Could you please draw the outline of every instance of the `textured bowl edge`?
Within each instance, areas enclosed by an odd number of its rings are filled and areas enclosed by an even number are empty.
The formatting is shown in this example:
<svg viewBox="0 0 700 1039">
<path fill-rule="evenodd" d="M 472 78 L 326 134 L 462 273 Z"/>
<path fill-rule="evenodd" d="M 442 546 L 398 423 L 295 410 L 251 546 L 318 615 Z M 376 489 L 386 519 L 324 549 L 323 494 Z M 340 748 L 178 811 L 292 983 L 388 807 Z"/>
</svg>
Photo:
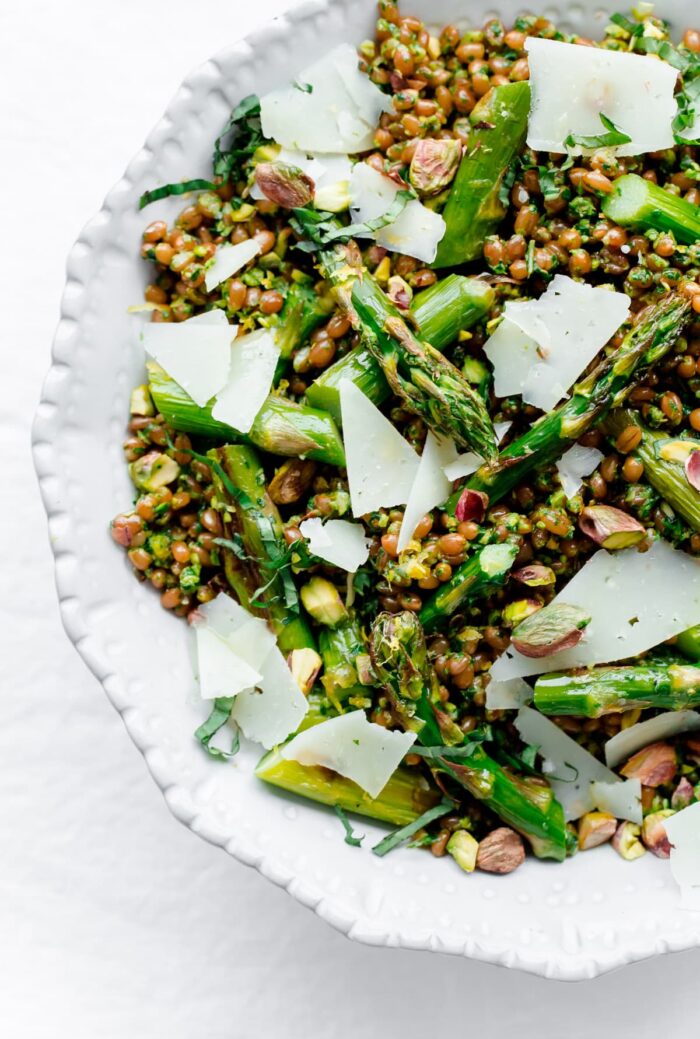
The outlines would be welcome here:
<svg viewBox="0 0 700 1039">
<path fill-rule="evenodd" d="M 110 668 L 106 654 L 92 638 L 75 592 L 70 566 L 58 563 L 75 561 L 70 535 L 62 532 L 60 549 L 54 542 L 53 531 L 68 518 L 60 502 L 58 478 L 58 453 L 54 444 L 61 404 L 71 372 L 71 343 L 86 302 L 86 286 L 81 283 L 80 271 L 85 255 L 107 231 L 112 198 L 131 189 L 132 170 L 153 154 L 153 139 L 204 72 L 217 59 L 216 55 L 190 72 L 118 182 L 109 191 L 99 212 L 85 225 L 69 253 L 66 265 L 66 286 L 62 298 L 58 325 L 54 336 L 51 361 L 32 426 L 32 452 L 40 490 L 49 525 L 49 541 L 55 564 L 55 579 L 61 618 L 66 634 L 119 713 L 129 735 L 142 755 L 172 814 L 191 831 L 266 877 L 349 939 L 368 945 L 447 953 L 560 981 L 584 981 L 671 951 L 662 940 L 646 952 L 620 951 L 620 955 L 599 960 L 589 957 L 573 962 L 550 956 L 536 963 L 522 959 L 516 952 L 497 953 L 471 941 L 462 948 L 447 947 L 436 933 L 419 938 L 377 929 L 370 920 L 359 916 L 340 916 L 321 894 L 261 855 L 217 827 L 206 824 L 198 814 L 187 789 L 172 781 L 163 768 L 157 745 L 149 742 L 137 709 L 123 705 L 123 682 Z M 343 5 L 347 0 L 311 0 L 272 20 L 234 45 L 252 47 L 281 38 L 295 26 L 313 15 Z"/>
</svg>

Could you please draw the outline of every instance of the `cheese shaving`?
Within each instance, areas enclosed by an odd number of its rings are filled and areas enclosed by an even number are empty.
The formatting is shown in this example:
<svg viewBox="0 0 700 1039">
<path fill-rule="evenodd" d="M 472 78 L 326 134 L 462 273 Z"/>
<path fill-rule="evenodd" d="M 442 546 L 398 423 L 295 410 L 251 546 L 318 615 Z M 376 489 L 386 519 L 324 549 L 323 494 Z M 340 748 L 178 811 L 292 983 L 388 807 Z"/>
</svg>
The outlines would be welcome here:
<svg viewBox="0 0 700 1039">
<path fill-rule="evenodd" d="M 339 519 L 332 519 L 324 522 L 316 516 L 300 523 L 299 530 L 308 541 L 310 551 L 319 558 L 353 574 L 368 558 L 371 541 L 365 535 L 364 529 L 361 524 Z"/>
<path fill-rule="evenodd" d="M 681 733 L 700 729 L 700 713 L 692 710 L 682 710 L 663 713 L 647 719 L 620 731 L 605 743 L 605 756 L 607 764 L 613 769 L 627 760 L 638 751 L 650 744 L 665 740 Z"/>
<path fill-rule="evenodd" d="M 573 498 L 580 490 L 583 478 L 591 474 L 598 466 L 604 457 L 603 453 L 596 449 L 576 444 L 559 459 L 556 466 L 561 484 L 567 499 Z"/>
<path fill-rule="evenodd" d="M 442 216 L 427 208 L 417 199 L 411 199 L 405 206 L 395 220 L 376 231 L 359 232 L 356 237 L 372 239 L 385 248 L 430 263 L 435 259 L 438 245 L 445 233 L 446 225 Z M 351 215 L 354 222 L 363 223 L 384 216 L 391 207 L 401 186 L 366 163 L 360 162 L 354 167 L 350 181 Z"/>
<path fill-rule="evenodd" d="M 364 711 L 358 710 L 327 720 L 300 733 L 281 750 L 282 756 L 305 765 L 322 765 L 352 780 L 374 798 L 378 796 L 416 739 L 415 734 L 389 730 L 367 720 Z"/>
<path fill-rule="evenodd" d="M 218 392 L 211 416 L 242 433 L 248 433 L 256 416 L 270 391 L 280 353 L 280 348 L 271 332 L 265 329 L 259 329 L 238 339 L 232 344 L 228 379 L 225 386 Z"/>
<path fill-rule="evenodd" d="M 146 353 L 162 367 L 174 381 L 178 383 L 200 407 L 204 407 L 226 383 L 231 360 L 231 345 L 238 327 L 230 325 L 222 311 L 212 311 L 182 322 L 148 323 L 141 332 L 141 339 Z"/>
<path fill-rule="evenodd" d="M 233 244 L 226 243 L 218 246 L 212 260 L 205 273 L 205 285 L 207 292 L 211 292 L 215 288 L 236 273 L 261 252 L 261 246 L 255 239 L 250 238 L 239 243 Z"/>
</svg>

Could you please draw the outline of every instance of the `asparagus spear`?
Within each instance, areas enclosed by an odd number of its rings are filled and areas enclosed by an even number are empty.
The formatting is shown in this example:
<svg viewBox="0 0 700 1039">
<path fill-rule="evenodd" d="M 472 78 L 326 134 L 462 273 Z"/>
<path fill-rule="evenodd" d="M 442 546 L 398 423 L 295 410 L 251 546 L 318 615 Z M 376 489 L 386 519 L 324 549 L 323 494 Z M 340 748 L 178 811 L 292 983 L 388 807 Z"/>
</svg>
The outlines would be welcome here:
<svg viewBox="0 0 700 1039">
<path fill-rule="evenodd" d="M 471 327 L 488 312 L 493 303 L 494 291 L 488 284 L 477 279 L 451 274 L 415 296 L 410 309 L 410 315 L 421 336 L 439 350 L 451 343 L 461 330 Z M 388 397 L 391 391 L 380 367 L 369 349 L 360 344 L 325 370 L 312 382 L 307 391 L 307 398 L 310 404 L 328 411 L 336 421 L 340 422 L 339 385 L 345 378 L 353 381 L 372 402 L 379 405 Z"/>
<path fill-rule="evenodd" d="M 696 205 L 635 174 L 628 174 L 614 180 L 612 192 L 605 198 L 601 210 L 610 220 L 624 227 L 630 226 L 672 233 L 679 242 L 690 244 L 700 240 L 700 212 Z"/>
<path fill-rule="evenodd" d="M 436 258 L 432 266 L 438 268 L 452 266 L 473 260 L 479 256 L 486 237 L 494 231 L 505 215 L 506 209 L 498 196 L 504 176 L 524 143 L 530 102 L 530 89 L 528 83 L 520 82 L 495 87 L 478 102 L 469 117 L 473 128 L 442 215 L 446 223 L 446 233 L 439 244 Z"/>
<path fill-rule="evenodd" d="M 392 391 L 402 398 L 406 407 L 420 416 L 436 434 L 452 438 L 459 448 L 476 450 L 482 457 L 491 459 L 497 455 L 496 438 L 488 411 L 483 401 L 459 371 L 432 345 L 417 338 L 403 317 L 367 270 L 350 264 L 351 251 L 343 246 L 317 248 L 318 264 L 322 274 L 334 287 L 337 299 L 361 335 L 361 341 L 380 365 Z M 295 213 L 298 228 L 313 240 L 316 234 L 313 213 L 298 208 Z"/>
<path fill-rule="evenodd" d="M 683 655 L 694 661 L 700 661 L 700 625 L 696 625 L 688 629 L 677 636 L 675 646 Z"/>
<path fill-rule="evenodd" d="M 320 296 L 310 284 L 293 283 L 288 290 L 284 305 L 279 315 L 278 322 L 275 327 L 275 338 L 280 348 L 281 361 L 288 359 L 297 347 L 304 344 L 313 331 L 329 316 L 335 304 L 328 296 Z"/>
<path fill-rule="evenodd" d="M 379 678 L 384 685 L 396 717 L 402 727 L 416 732 L 418 741 L 425 745 L 438 746 L 465 740 L 458 727 L 450 723 L 459 735 L 456 739 L 449 731 L 445 739 L 445 723 L 434 709 L 438 682 L 428 659 L 423 631 L 416 615 L 407 611 L 397 614 L 380 614 L 373 626 L 370 641 L 371 655 Z M 483 801 L 506 822 L 530 840 L 536 856 L 564 860 L 567 848 L 566 829 L 562 809 L 548 784 L 542 780 L 512 775 L 488 755 L 480 745 L 474 745 L 468 755 L 458 763 L 445 757 L 437 758 L 439 770 L 447 773 L 476 798 Z"/>
<path fill-rule="evenodd" d="M 466 484 L 467 488 L 487 493 L 491 505 L 499 500 L 533 470 L 540 469 L 557 458 L 610 409 L 623 403 L 638 377 L 667 354 L 682 331 L 690 313 L 690 303 L 676 294 L 670 294 L 648 308 L 642 320 L 627 334 L 618 350 L 603 359 L 588 377 L 574 387 L 571 397 L 545 415 L 524 434 L 503 451 L 497 461 L 484 464 Z M 448 509 L 453 512 L 459 498 L 459 490 L 449 500 Z"/>
<path fill-rule="evenodd" d="M 700 704 L 700 667 L 675 663 L 643 663 L 631 666 L 598 667 L 574 673 L 550 673 L 537 678 L 534 691 L 535 706 L 543 713 L 549 715 L 570 715 L 592 718 L 633 708 L 660 708 L 666 710 L 678 710 L 694 707 Z"/>
<path fill-rule="evenodd" d="M 356 664 L 357 657 L 367 652 L 362 636 L 360 625 L 354 615 L 349 614 L 347 620 L 335 628 L 323 628 L 319 634 L 319 647 L 324 667 L 321 681 L 330 701 L 338 708 L 352 696 L 366 696 L 367 690 L 359 681 Z"/>
<path fill-rule="evenodd" d="M 419 616 L 425 630 L 431 632 L 447 617 L 451 615 L 464 603 L 487 595 L 495 588 L 504 583 L 518 553 L 518 545 L 506 543 L 487 545 L 466 560 L 453 574 L 449 581 L 445 582 L 422 607 Z"/>
<path fill-rule="evenodd" d="M 283 535 L 280 514 L 265 489 L 265 475 L 254 450 L 246 445 L 231 445 L 209 451 L 207 456 L 212 462 L 215 497 L 213 502 L 222 519 L 226 544 L 222 545 L 225 574 L 241 605 L 255 615 L 266 617 L 277 638 L 280 649 L 284 652 L 315 645 L 313 636 L 299 604 Z"/>
<path fill-rule="evenodd" d="M 642 439 L 633 452 L 643 464 L 645 477 L 648 482 L 694 530 L 700 531 L 700 494 L 691 486 L 686 477 L 682 461 L 678 462 L 664 457 L 659 451 L 669 439 L 667 433 L 650 429 L 643 425 L 637 412 L 627 409 L 615 409 L 604 420 L 602 427 L 611 440 L 615 441 L 622 431 L 632 425 L 639 427 L 642 431 Z M 682 446 L 686 441 L 678 441 Z"/>
<path fill-rule="evenodd" d="M 282 757 L 279 750 L 275 749 L 264 756 L 254 770 L 257 778 L 287 791 L 327 805 L 338 806 L 346 811 L 356 813 L 399 826 L 412 822 L 440 801 L 440 795 L 417 769 L 400 766 L 390 778 L 378 797 L 374 799 L 352 781 L 319 766 L 305 766 Z"/>
<path fill-rule="evenodd" d="M 289 457 L 305 457 L 337 466 L 345 465 L 344 449 L 338 430 L 331 416 L 308 405 L 301 405 L 274 394 L 270 394 L 258 414 L 249 433 L 244 436 L 229 426 L 214 419 L 211 414 L 212 402 L 202 409 L 155 362 L 148 362 L 149 389 L 158 410 L 173 428 L 218 440 L 248 442 L 265 451 Z"/>
</svg>

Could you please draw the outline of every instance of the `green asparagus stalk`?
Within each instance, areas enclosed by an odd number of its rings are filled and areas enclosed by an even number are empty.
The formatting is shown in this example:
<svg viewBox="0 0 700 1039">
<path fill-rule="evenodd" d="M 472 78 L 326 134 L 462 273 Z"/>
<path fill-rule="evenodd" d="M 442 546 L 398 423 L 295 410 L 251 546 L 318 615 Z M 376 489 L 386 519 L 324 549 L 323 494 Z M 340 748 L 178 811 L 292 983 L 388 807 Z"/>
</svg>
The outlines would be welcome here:
<svg viewBox="0 0 700 1039">
<path fill-rule="evenodd" d="M 436 434 L 451 438 L 459 448 L 476 450 L 482 457 L 493 459 L 497 453 L 496 438 L 488 411 L 483 401 L 459 371 L 432 345 L 416 337 L 404 318 L 368 271 L 349 264 L 349 250 L 343 246 L 317 248 L 317 261 L 322 274 L 334 287 L 336 297 L 360 334 L 362 345 L 369 350 L 381 367 L 392 391 L 402 398 L 406 407 L 421 417 Z M 300 209 L 295 211 L 297 226 L 313 238 L 315 234 L 313 215 Z"/>
<path fill-rule="evenodd" d="M 686 657 L 694 661 L 700 661 L 700 625 L 696 625 L 688 629 L 677 636 L 675 643 L 675 647 Z"/>
<path fill-rule="evenodd" d="M 629 409 L 616 409 L 607 416 L 602 425 L 602 429 L 608 436 L 614 442 L 623 430 L 632 425 L 639 427 L 642 432 L 642 439 L 633 453 L 643 463 L 646 480 L 683 519 L 696 531 L 700 531 L 700 493 L 691 486 L 686 477 L 682 460 L 676 461 L 663 457 L 659 450 L 669 441 L 668 433 L 648 428 L 643 425 L 637 412 Z M 678 441 L 682 446 L 686 441 Z"/>
<path fill-rule="evenodd" d="M 504 496 L 529 473 L 555 460 L 610 409 L 623 403 L 639 376 L 667 354 L 683 330 L 690 312 L 690 303 L 676 294 L 669 294 L 649 308 L 645 317 L 627 334 L 618 350 L 603 359 L 588 377 L 575 386 L 570 398 L 545 415 L 524 434 L 503 451 L 497 461 L 485 463 L 467 482 L 467 487 L 487 494 L 492 505 Z M 454 512 L 461 492 L 457 491 L 449 500 L 448 510 Z"/>
<path fill-rule="evenodd" d="M 473 260 L 479 256 L 486 237 L 493 233 L 505 215 L 506 209 L 499 196 L 503 179 L 511 164 L 520 151 L 525 139 L 530 101 L 530 89 L 528 83 L 521 82 L 495 87 L 478 102 L 469 117 L 473 128 L 442 215 L 446 223 L 446 231 L 438 247 L 437 256 L 432 266 L 438 268 L 453 266 Z"/>
<path fill-rule="evenodd" d="M 311 285 L 294 283 L 290 286 L 275 329 L 275 338 L 280 348 L 281 361 L 287 360 L 296 348 L 304 344 L 314 330 L 326 320 L 334 308 L 334 301 L 327 296 L 320 296 Z"/>
<path fill-rule="evenodd" d="M 700 239 L 700 211 L 696 205 L 635 174 L 628 174 L 613 181 L 613 190 L 605 199 L 602 205 L 602 211 L 609 219 L 620 226 L 671 232 L 680 243 L 691 244 Z"/>
<path fill-rule="evenodd" d="M 410 315 L 421 337 L 439 351 L 453 341 L 461 330 L 471 327 L 489 312 L 494 298 L 493 289 L 486 283 L 477 279 L 451 274 L 415 296 L 410 309 Z M 312 382 L 307 391 L 307 399 L 312 406 L 328 411 L 336 422 L 340 422 L 339 386 L 342 381 L 348 379 L 357 385 L 368 398 L 378 405 L 388 397 L 391 391 L 381 368 L 368 348 L 361 345 L 356 347 L 325 370 Z"/>
<path fill-rule="evenodd" d="M 456 734 L 448 730 L 439 710 L 435 710 L 438 682 L 428 658 L 422 626 L 415 614 L 406 611 L 398 614 L 380 614 L 374 623 L 370 639 L 371 654 L 378 677 L 385 687 L 397 720 L 403 728 L 416 732 L 419 743 L 431 746 L 449 745 L 464 741 L 464 736 L 456 725 L 449 723 Z M 536 856 L 564 860 L 567 848 L 566 828 L 562 809 L 545 780 L 513 776 L 488 755 L 481 745 L 473 745 L 469 755 L 457 762 L 441 756 L 437 760 L 439 770 L 451 776 L 474 797 L 483 801 L 505 821 L 529 840 Z"/>
<path fill-rule="evenodd" d="M 356 663 L 357 656 L 367 653 L 359 623 L 353 615 L 349 614 L 347 621 L 335 628 L 324 627 L 319 634 L 319 648 L 324 666 L 321 680 L 329 700 L 339 709 L 352 696 L 366 696 L 367 689 L 359 682 Z"/>
<path fill-rule="evenodd" d="M 338 466 L 345 465 L 343 444 L 337 428 L 331 416 L 308 405 L 301 405 L 274 394 L 269 395 L 258 414 L 249 433 L 244 436 L 231 427 L 213 418 L 211 412 L 213 401 L 201 409 L 178 384 L 168 376 L 162 368 L 153 362 L 148 362 L 149 388 L 157 409 L 173 428 L 218 440 L 251 443 L 262 450 L 288 457 L 304 457 Z"/>
<path fill-rule="evenodd" d="M 305 766 L 282 757 L 277 748 L 264 755 L 254 771 L 257 778 L 291 793 L 322 803 L 398 826 L 409 824 L 439 802 L 440 795 L 417 769 L 400 766 L 393 774 L 377 798 L 372 798 L 354 782 L 319 766 Z"/>
<path fill-rule="evenodd" d="M 224 534 L 222 549 L 226 577 L 241 605 L 254 615 L 265 617 L 276 635 L 279 647 L 284 652 L 303 647 L 315 648 L 314 638 L 301 609 L 288 560 L 288 556 L 280 514 L 265 489 L 265 476 L 254 449 L 246 445 L 231 445 L 209 451 L 207 458 L 211 459 L 215 492 L 214 505 L 222 519 Z"/>
<path fill-rule="evenodd" d="M 504 583 L 518 553 L 518 545 L 505 542 L 483 547 L 459 566 L 450 579 L 441 586 L 424 604 L 419 615 L 421 623 L 427 632 L 431 632 L 465 603 L 485 596 Z"/>
<path fill-rule="evenodd" d="M 593 718 L 634 708 L 659 708 L 665 710 L 680 710 L 700 705 L 700 667 L 675 663 L 643 663 L 632 666 L 597 667 L 574 673 L 550 673 L 537 678 L 534 690 L 534 704 L 545 715 L 568 715 Z"/>
</svg>

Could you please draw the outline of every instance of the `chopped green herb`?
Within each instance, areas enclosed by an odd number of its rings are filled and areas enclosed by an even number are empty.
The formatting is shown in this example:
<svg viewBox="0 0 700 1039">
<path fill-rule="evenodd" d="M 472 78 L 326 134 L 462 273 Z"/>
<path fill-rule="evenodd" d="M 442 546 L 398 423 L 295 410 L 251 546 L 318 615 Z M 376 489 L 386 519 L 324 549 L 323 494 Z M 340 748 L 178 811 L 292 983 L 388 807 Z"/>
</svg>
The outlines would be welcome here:
<svg viewBox="0 0 700 1039">
<path fill-rule="evenodd" d="M 227 751 L 211 746 L 211 740 L 226 724 L 229 720 L 235 697 L 227 697 L 225 698 L 216 698 L 213 703 L 213 708 L 208 718 L 195 732 L 194 736 L 202 745 L 211 757 L 220 760 L 229 760 L 237 754 L 240 748 L 240 737 L 237 729 L 233 732 L 231 748 Z"/>
<path fill-rule="evenodd" d="M 390 833 L 371 849 L 376 856 L 382 857 L 410 839 L 421 829 L 442 816 L 453 810 L 454 804 L 444 798 L 440 803 L 429 809 L 412 822 Z"/>
<path fill-rule="evenodd" d="M 336 242 L 346 242 L 355 236 L 370 234 L 394 222 L 412 198 L 416 197 L 413 190 L 399 190 L 389 209 L 382 215 L 366 222 L 337 227 L 337 217 L 332 214 L 319 212 L 306 208 L 302 210 L 294 210 L 295 214 L 303 215 L 305 223 L 303 227 L 295 216 L 289 221 L 302 239 L 297 244 L 297 248 L 311 253 L 321 246 Z"/>
<path fill-rule="evenodd" d="M 217 185 L 208 180 L 199 178 L 191 180 L 163 185 L 155 189 L 149 190 L 142 194 L 139 200 L 139 209 L 142 209 L 153 202 L 171 196 L 181 195 L 192 191 L 203 190 L 217 190 Z"/>
<path fill-rule="evenodd" d="M 632 138 L 614 124 L 608 117 L 600 113 L 600 120 L 607 133 L 596 135 L 581 135 L 569 134 L 563 143 L 568 149 L 579 146 L 588 149 L 595 149 L 622 145 L 630 142 Z"/>
<path fill-rule="evenodd" d="M 341 822 L 345 830 L 345 835 L 344 839 L 346 844 L 353 846 L 359 847 L 364 839 L 365 834 L 356 834 L 353 830 L 351 823 L 349 821 L 345 812 L 341 806 L 335 804 L 334 810 Z"/>
</svg>

